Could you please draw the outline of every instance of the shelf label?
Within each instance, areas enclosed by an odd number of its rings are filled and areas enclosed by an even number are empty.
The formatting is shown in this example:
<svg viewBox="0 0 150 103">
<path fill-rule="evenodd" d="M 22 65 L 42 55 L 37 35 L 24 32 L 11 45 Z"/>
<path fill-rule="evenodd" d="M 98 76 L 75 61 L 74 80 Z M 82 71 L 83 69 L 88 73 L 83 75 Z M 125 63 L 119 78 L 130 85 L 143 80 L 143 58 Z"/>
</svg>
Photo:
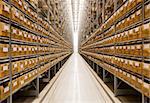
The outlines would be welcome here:
<svg viewBox="0 0 150 103">
<path fill-rule="evenodd" d="M 7 47 L 3 47 L 3 52 L 8 52 L 9 49 Z"/>
<path fill-rule="evenodd" d="M 144 82 L 142 80 L 138 78 L 138 82 L 140 83 Z"/>
<path fill-rule="evenodd" d="M 24 84 L 24 81 L 21 81 L 21 85 Z"/>
<path fill-rule="evenodd" d="M 149 89 L 150 87 L 150 85 L 149 84 L 144 82 L 143 84 L 145 88 Z"/>
<path fill-rule="evenodd" d="M 13 34 L 16 34 L 17 32 L 17 30 L 15 29 L 13 29 Z"/>
<path fill-rule="evenodd" d="M 20 16 L 20 20 L 22 20 L 23 22 L 24 19 L 22 15 Z"/>
<path fill-rule="evenodd" d="M 19 17 L 19 14 L 17 10 L 16 11 L 15 15 L 18 17 Z"/>
<path fill-rule="evenodd" d="M 150 44 L 144 44 L 144 49 L 149 49 L 150 48 Z"/>
<path fill-rule="evenodd" d="M 10 10 L 8 6 L 6 5 L 4 5 L 4 11 L 10 12 Z"/>
<path fill-rule="evenodd" d="M 19 5 L 22 6 L 22 2 L 19 0 Z"/>
<path fill-rule="evenodd" d="M 20 46 L 19 51 L 22 51 L 22 48 Z"/>
<path fill-rule="evenodd" d="M 33 75 L 29 74 L 29 78 L 30 77 Z"/>
<path fill-rule="evenodd" d="M 132 75 L 131 78 L 134 80 L 136 80 L 136 77 Z"/>
<path fill-rule="evenodd" d="M 150 65 L 150 64 L 144 63 L 143 67 L 146 69 L 149 69 Z"/>
<path fill-rule="evenodd" d="M 24 20 L 25 24 L 27 21 L 27 19 L 25 17 Z"/>
<path fill-rule="evenodd" d="M 13 86 L 16 86 L 17 85 L 17 81 L 13 83 Z"/>
<path fill-rule="evenodd" d="M 131 74 L 127 73 L 127 77 L 130 77 L 130 75 Z"/>
<path fill-rule="evenodd" d="M 22 35 L 22 31 L 19 31 L 19 35 Z"/>
<path fill-rule="evenodd" d="M 149 23 L 144 25 L 144 29 L 149 29 L 150 25 L 149 27 L 150 24 Z"/>
<path fill-rule="evenodd" d="M 4 31 L 9 31 L 10 27 L 9 25 L 5 24 L 4 25 Z"/>
<path fill-rule="evenodd" d="M 146 7 L 147 11 L 148 10 L 150 9 L 150 5 L 149 3 Z"/>
<path fill-rule="evenodd" d="M 3 66 L 3 71 L 7 71 L 8 70 L 8 66 Z"/>
<path fill-rule="evenodd" d="M 134 17 L 135 19 L 135 14 L 131 15 L 132 20 Z M 138 15 L 138 14 L 137 13 L 137 15 Z"/>
<path fill-rule="evenodd" d="M 25 63 L 26 66 L 28 64 L 26 60 Z"/>
<path fill-rule="evenodd" d="M 139 31 L 139 27 L 136 27 L 135 30 L 135 32 L 138 32 Z"/>
<path fill-rule="evenodd" d="M 24 51 L 27 51 L 27 48 L 25 46 Z"/>
<path fill-rule="evenodd" d="M 135 66 L 139 67 L 140 65 L 140 63 L 139 62 L 135 62 Z"/>
<path fill-rule="evenodd" d="M 29 77 L 26 75 L 25 78 L 26 79 Z"/>
<path fill-rule="evenodd" d="M 133 65 L 133 61 L 130 60 L 129 63 L 131 65 Z"/>
<path fill-rule="evenodd" d="M 4 88 L 4 93 L 5 93 L 9 91 L 9 87 L 8 86 Z"/>
<path fill-rule="evenodd" d="M 17 64 L 14 64 L 15 69 L 17 66 Z"/>
<path fill-rule="evenodd" d="M 137 16 L 141 14 L 141 10 L 138 10 L 136 13 Z"/>
<path fill-rule="evenodd" d="M 17 51 L 17 48 L 15 47 L 14 46 L 13 51 Z"/>
<path fill-rule="evenodd" d="M 28 8 L 26 4 L 24 4 L 24 9 L 27 10 L 27 8 Z"/>
<path fill-rule="evenodd" d="M 141 49 L 141 45 L 136 45 L 137 50 L 138 49 Z"/>
</svg>

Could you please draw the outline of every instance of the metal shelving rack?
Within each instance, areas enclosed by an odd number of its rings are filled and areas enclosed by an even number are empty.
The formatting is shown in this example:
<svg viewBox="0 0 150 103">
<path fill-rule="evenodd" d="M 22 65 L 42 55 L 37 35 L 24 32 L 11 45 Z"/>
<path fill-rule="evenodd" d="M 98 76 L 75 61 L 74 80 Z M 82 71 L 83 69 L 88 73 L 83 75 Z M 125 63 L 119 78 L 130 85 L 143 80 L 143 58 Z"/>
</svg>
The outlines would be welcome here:
<svg viewBox="0 0 150 103">
<path fill-rule="evenodd" d="M 10 29 L 12 25 L 14 27 L 15 27 L 33 34 L 39 36 L 49 39 L 50 41 L 54 41 L 57 43 L 51 44 L 42 44 L 38 43 L 30 42 L 25 41 L 17 40 L 12 39 L 11 31 L 9 34 L 11 36 L 7 37 L 0 37 L 0 42 L 6 43 L 9 44 L 9 57 L 5 59 L 0 59 L 0 63 L 9 63 L 9 76 L 5 77 L 0 79 L 0 85 L 6 82 L 10 82 L 10 87 L 9 85 L 10 91 L 9 96 L 7 96 L 0 101 L 1 102 L 6 99 L 8 103 L 12 103 L 12 97 L 14 93 L 15 93 L 22 88 L 33 81 L 34 79 L 35 81 L 35 85 L 36 87 L 34 92 L 37 97 L 39 93 L 39 76 L 45 72 L 49 73 L 48 74 L 48 81 L 51 80 L 50 74 L 51 72 L 51 68 L 59 63 L 61 67 L 62 65 L 71 54 L 72 54 L 71 47 L 70 43 L 66 42 L 66 40 L 59 35 L 53 28 L 50 24 L 49 19 L 49 10 L 47 17 L 48 18 L 44 17 L 45 19 L 49 24 L 50 28 L 49 28 L 52 33 L 51 35 L 49 32 L 49 37 L 44 35 L 42 35 L 20 24 L 15 21 L 11 20 L 11 18 L 8 18 L 2 15 L 0 15 L 0 21 L 4 22 L 10 25 Z M 57 53 L 55 53 L 52 51 L 48 53 L 40 54 L 37 51 L 35 55 L 28 55 L 15 57 L 11 55 L 11 48 L 12 44 L 22 45 L 35 46 L 52 47 L 55 51 Z M 28 59 L 35 58 L 39 59 L 40 56 L 46 56 L 51 55 L 52 58 L 56 58 L 48 61 L 49 62 L 44 62 L 40 64 L 38 64 L 33 68 L 29 68 L 20 72 L 18 72 L 14 74 L 12 72 L 12 62 Z M 41 73 L 38 73 L 37 76 L 36 76 L 27 82 L 22 86 L 13 91 L 12 88 L 12 82 L 14 79 L 30 72 L 30 71 L 37 70 L 42 66 L 43 66 L 48 63 L 49 63 L 50 67 L 45 70 Z M 33 22 L 39 25 L 39 23 L 33 19 L 32 18 L 31 16 L 25 13 L 17 7 L 9 0 L 7 1 L 3 0 L 3 1 L 12 7 L 14 7 L 18 10 L 23 13 L 25 17 L 29 19 Z M 36 12 L 38 16 L 40 15 L 38 12 L 38 4 L 35 8 L 28 0 L 24 0 L 30 7 L 34 11 Z M 58 48 L 63 48 L 61 49 L 56 50 Z M 40 26 L 44 28 L 41 24 Z M 59 69 L 57 68 L 56 68 L 54 69 Z M 58 47 L 55 47 L 56 46 Z"/>
<path fill-rule="evenodd" d="M 140 26 L 149 22 L 150 22 L 150 18 L 146 19 L 145 19 L 144 15 L 145 5 L 150 3 L 149 0 L 144 0 L 133 8 L 131 9 L 110 25 L 107 28 L 103 29 L 103 24 L 105 24 L 117 10 L 121 8 L 128 0 L 124 0 L 124 1 L 121 5 L 117 7 L 117 0 L 114 0 L 114 12 L 105 20 L 104 14 L 105 14 L 104 6 L 105 4 L 105 0 L 102 0 L 103 4 L 103 8 L 102 12 L 103 18 L 103 23 L 101 27 L 97 29 L 98 30 L 91 35 L 91 36 L 80 43 L 80 49 L 79 51 L 80 53 L 91 66 L 94 70 L 95 68 L 96 70 L 95 65 L 100 65 L 98 66 L 102 67 L 103 73 L 103 79 L 105 83 L 105 79 L 107 79 L 105 74 L 109 74 L 105 72 L 107 71 L 114 76 L 114 92 L 117 97 L 117 93 L 119 93 L 119 90 L 117 90 L 117 87 L 119 87 L 118 81 L 121 83 L 122 80 L 123 82 L 124 82 L 135 89 L 136 90 L 140 92 L 142 96 L 142 103 L 149 103 L 150 99 L 149 97 L 145 96 L 143 92 L 139 89 L 118 76 L 113 72 L 112 71 L 110 68 L 103 65 L 106 64 L 120 69 L 124 71 L 125 70 L 126 72 L 135 76 L 142 79 L 142 82 L 146 82 L 146 83 L 150 84 L 150 79 L 142 74 L 140 75 L 133 72 L 127 71 L 126 69 L 118 67 L 115 65 L 104 60 L 100 58 L 100 55 L 107 56 L 119 57 L 120 58 L 130 60 L 139 61 L 142 63 L 150 63 L 150 61 L 148 57 L 144 57 L 142 48 L 142 56 L 139 57 L 130 55 L 118 55 L 115 51 L 113 54 L 100 52 L 95 48 L 100 48 L 121 46 L 134 45 L 139 44 L 143 46 L 145 44 L 150 42 L 149 38 L 133 39 L 135 40 L 117 42 L 109 44 L 102 44 L 102 41 L 106 39 L 121 33 L 125 31 L 131 30 L 133 28 Z M 134 13 L 141 8 L 142 10 L 142 20 L 136 23 L 124 28 L 121 30 L 117 31 L 116 28 L 116 24 L 129 16 Z M 114 24 L 115 31 L 112 35 L 105 37 L 104 33 L 110 29 Z M 101 37 L 98 39 L 96 39 L 96 37 Z M 121 79 L 121 81 L 117 79 Z M 122 92 L 120 91 L 120 93 L 124 93 Z M 106 0 L 109 1 L 111 0 Z M 99 73 L 98 71 L 97 73 Z"/>
</svg>

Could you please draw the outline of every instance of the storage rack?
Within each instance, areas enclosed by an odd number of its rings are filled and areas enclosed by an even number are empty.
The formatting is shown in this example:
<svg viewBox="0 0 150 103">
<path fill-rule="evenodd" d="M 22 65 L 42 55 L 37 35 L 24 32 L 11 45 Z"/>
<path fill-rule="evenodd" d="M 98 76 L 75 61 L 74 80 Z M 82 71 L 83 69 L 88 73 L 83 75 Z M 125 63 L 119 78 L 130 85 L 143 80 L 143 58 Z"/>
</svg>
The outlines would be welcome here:
<svg viewBox="0 0 150 103">
<path fill-rule="evenodd" d="M 0 0 L 0 35 L 0 90 L 0 102 L 1 102 L 6 99 L 8 103 L 12 103 L 12 95 L 19 90 L 34 80 L 36 80 L 36 94 L 38 97 L 39 91 L 39 76 L 47 72 L 49 73 L 50 69 L 57 64 L 60 63 L 60 65 L 70 56 L 72 52 L 72 48 L 70 43 L 60 36 L 57 31 L 55 31 L 48 20 L 50 15 L 47 15 L 47 17 L 38 13 L 38 3 L 32 2 L 29 0 Z M 51 79 L 50 77 L 49 80 Z"/>
<path fill-rule="evenodd" d="M 149 37 L 150 33 L 149 28 L 150 30 L 150 8 L 149 10 L 150 5 L 150 1 L 148 0 L 125 0 L 119 5 L 121 6 L 117 6 L 116 0 L 114 0 L 114 11 L 107 19 L 104 17 L 103 24 L 98 28 L 96 32 L 95 32 L 87 39 L 82 42 L 81 41 L 80 49 L 80 53 L 91 65 L 95 65 L 96 62 L 96 64 L 103 68 L 103 80 L 105 80 L 105 71 L 107 71 L 112 74 L 114 75 L 114 92 L 117 97 L 119 90 L 117 93 L 117 86 L 120 87 L 117 83 L 117 78 L 121 79 L 123 81 L 138 91 L 142 94 L 142 103 L 149 103 L 150 97 L 150 51 L 149 53 L 150 47 L 150 39 Z M 107 5 L 107 2 L 103 1 L 103 5 L 105 9 L 105 2 Z M 111 0 L 107 0 L 108 2 Z M 91 67 L 95 68 L 95 66 Z"/>
</svg>

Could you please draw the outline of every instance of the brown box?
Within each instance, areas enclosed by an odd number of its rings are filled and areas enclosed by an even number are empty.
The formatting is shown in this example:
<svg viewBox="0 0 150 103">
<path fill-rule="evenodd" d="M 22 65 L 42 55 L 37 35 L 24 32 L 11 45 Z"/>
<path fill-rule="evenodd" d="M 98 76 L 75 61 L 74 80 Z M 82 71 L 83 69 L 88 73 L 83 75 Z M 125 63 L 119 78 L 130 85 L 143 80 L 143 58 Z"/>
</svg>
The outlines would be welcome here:
<svg viewBox="0 0 150 103">
<path fill-rule="evenodd" d="M 142 73 L 142 62 L 140 62 L 134 61 L 133 64 L 133 68 L 134 72 L 135 72 L 141 75 Z"/>
<path fill-rule="evenodd" d="M 142 20 L 142 9 L 138 9 L 140 10 L 136 11 L 134 20 L 134 24 L 136 22 L 138 22 Z"/>
<path fill-rule="evenodd" d="M 10 35 L 10 25 L 3 22 L 0 22 L 0 36 L 5 36 L 9 37 Z"/>
<path fill-rule="evenodd" d="M 12 39 L 19 39 L 18 35 L 19 33 L 18 29 L 12 26 L 11 27 L 11 31 Z"/>
<path fill-rule="evenodd" d="M 142 88 L 142 83 L 143 83 L 142 79 L 138 78 L 137 79 L 137 80 L 135 84 L 136 87 L 141 90 Z"/>
<path fill-rule="evenodd" d="M 8 82 L 6 83 L 5 84 L 0 86 L 0 100 L 7 98 L 10 94 L 10 83 Z"/>
<path fill-rule="evenodd" d="M 19 81 L 18 80 L 20 79 L 17 78 L 13 80 L 12 83 L 12 91 L 15 91 L 18 87 L 19 89 Z"/>
<path fill-rule="evenodd" d="M 9 56 L 9 44 L 0 44 L 0 57 L 1 59 L 6 58 Z"/>
<path fill-rule="evenodd" d="M 9 63 L 3 63 L 5 64 L 0 64 L 0 78 L 3 78 L 9 76 Z"/>
<path fill-rule="evenodd" d="M 18 54 L 18 45 L 12 45 L 12 56 L 17 56 Z"/>
<path fill-rule="evenodd" d="M 145 5 L 145 18 L 150 18 L 150 3 L 147 5 Z"/>
<path fill-rule="evenodd" d="M 148 23 L 143 25 L 142 28 L 142 34 L 143 38 L 147 38 L 150 37 L 150 22 Z"/>
<path fill-rule="evenodd" d="M 9 18 L 10 16 L 10 5 L 9 5 L 3 1 L 1 0 L 0 1 L 0 14 L 4 16 Z"/>
<path fill-rule="evenodd" d="M 150 97 L 150 84 L 149 84 L 145 82 L 143 82 L 142 89 L 143 92 L 145 96 Z"/>
<path fill-rule="evenodd" d="M 135 84 L 137 80 L 135 76 L 131 75 L 131 82 L 130 83 L 135 86 Z"/>
<path fill-rule="evenodd" d="M 25 84 L 25 76 L 24 75 L 18 78 L 19 84 L 20 88 L 21 87 Z"/>
<path fill-rule="evenodd" d="M 143 47 L 143 54 L 145 57 L 149 57 L 150 55 L 150 43 L 148 44 L 144 44 Z"/>
<path fill-rule="evenodd" d="M 12 73 L 13 75 L 18 72 L 19 67 L 18 63 L 19 61 L 15 62 L 13 62 L 12 65 Z"/>
<path fill-rule="evenodd" d="M 12 16 L 11 16 L 13 20 L 19 23 L 20 23 L 20 11 L 18 10 L 14 7 L 11 8 L 12 14 Z"/>
<path fill-rule="evenodd" d="M 143 63 L 143 70 L 142 71 L 143 75 L 149 78 L 150 78 L 150 64 L 146 63 Z"/>
</svg>

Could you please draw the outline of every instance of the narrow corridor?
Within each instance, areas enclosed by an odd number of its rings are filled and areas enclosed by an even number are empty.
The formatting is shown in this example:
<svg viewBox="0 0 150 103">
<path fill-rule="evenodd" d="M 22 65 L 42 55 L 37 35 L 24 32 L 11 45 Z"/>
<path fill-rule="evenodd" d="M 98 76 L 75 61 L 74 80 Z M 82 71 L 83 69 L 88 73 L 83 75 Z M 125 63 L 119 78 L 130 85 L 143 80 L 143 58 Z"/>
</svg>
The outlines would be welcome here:
<svg viewBox="0 0 150 103">
<path fill-rule="evenodd" d="M 77 53 L 74 53 L 66 63 L 61 74 L 50 91 L 47 94 L 43 101 L 43 103 L 111 103 L 111 101 L 102 88 L 99 88 L 95 82 L 94 78 L 91 75 L 88 69 L 90 68 L 88 66 L 82 57 Z"/>
</svg>

